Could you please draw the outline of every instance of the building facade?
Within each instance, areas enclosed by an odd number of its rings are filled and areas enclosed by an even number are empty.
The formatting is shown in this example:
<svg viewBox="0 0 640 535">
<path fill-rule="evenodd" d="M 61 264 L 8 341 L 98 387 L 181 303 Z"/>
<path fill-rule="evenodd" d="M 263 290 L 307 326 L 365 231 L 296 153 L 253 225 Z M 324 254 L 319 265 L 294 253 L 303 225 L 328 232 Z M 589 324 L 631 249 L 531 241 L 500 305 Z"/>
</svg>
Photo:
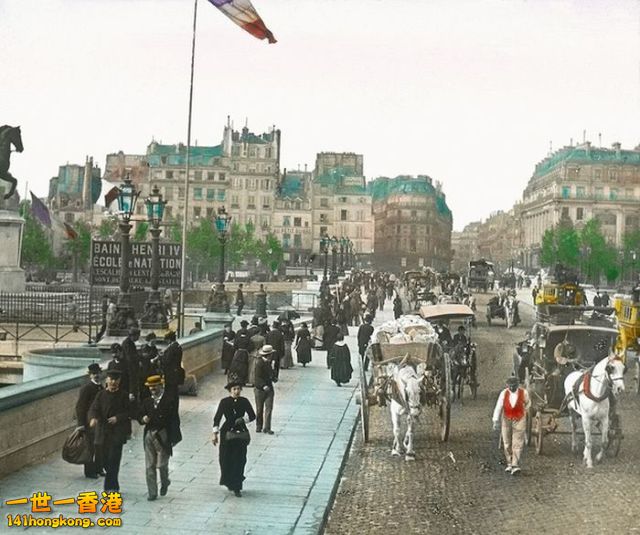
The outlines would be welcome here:
<svg viewBox="0 0 640 535">
<path fill-rule="evenodd" d="M 313 253 L 320 253 L 320 239 L 325 236 L 350 239 L 353 244 L 357 265 L 364 266 L 369 262 L 373 249 L 373 228 L 371 195 L 367 188 L 366 180 L 363 174 L 363 156 L 352 153 L 318 153 L 316 160 L 312 185 L 313 237 Z"/>
<path fill-rule="evenodd" d="M 384 177 L 377 178 L 371 185 L 375 231 L 374 246 L 374 257 L 376 267 L 397 272 L 429 266 L 439 270 L 448 270 L 452 259 L 451 244 L 452 222 L 452 213 L 447 205 L 441 184 L 424 175 L 415 176 L 399 176 L 392 179 Z"/>
<path fill-rule="evenodd" d="M 577 146 L 565 146 L 538 163 L 523 193 L 521 213 L 522 243 L 522 261 L 526 267 L 538 267 L 540 263 L 540 254 L 542 238 L 546 230 L 552 228 L 563 218 L 569 218 L 578 230 L 590 219 L 599 219 L 604 235 L 611 244 L 620 247 L 625 233 L 640 227 L 640 215 L 638 211 L 640 199 L 640 145 L 631 150 L 624 150 L 619 143 L 614 143 L 611 148 L 593 147 L 589 141 Z"/>
<path fill-rule="evenodd" d="M 451 244 L 453 258 L 452 260 L 451 269 L 456 272 L 466 272 L 470 261 L 480 259 L 480 254 L 478 248 L 478 238 L 481 222 L 479 221 L 467 224 L 461 232 L 452 231 Z"/>
</svg>

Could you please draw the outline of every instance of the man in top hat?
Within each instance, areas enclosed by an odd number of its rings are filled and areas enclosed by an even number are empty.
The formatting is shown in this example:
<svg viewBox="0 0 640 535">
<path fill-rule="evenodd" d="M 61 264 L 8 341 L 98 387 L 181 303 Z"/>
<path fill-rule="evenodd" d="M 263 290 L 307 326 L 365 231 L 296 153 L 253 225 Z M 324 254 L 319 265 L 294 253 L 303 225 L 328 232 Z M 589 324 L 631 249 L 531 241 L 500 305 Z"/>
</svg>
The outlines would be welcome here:
<svg viewBox="0 0 640 535">
<path fill-rule="evenodd" d="M 129 328 L 129 333 L 122 343 L 122 347 L 123 359 L 126 363 L 128 370 L 128 390 L 131 400 L 138 399 L 141 381 L 140 380 L 140 359 L 136 345 L 136 343 L 140 337 L 140 329 L 134 326 Z"/>
<path fill-rule="evenodd" d="M 98 363 L 93 363 L 88 366 L 89 382 L 81 387 L 75 409 L 77 422 L 79 427 L 84 429 L 91 453 L 91 461 L 84 464 L 84 473 L 87 478 L 97 479 L 101 475 L 105 475 L 102 466 L 102 458 L 100 454 L 100 448 L 95 448 L 95 436 L 94 431 L 89 425 L 88 412 L 96 396 L 103 388 L 100 378 L 102 370 Z"/>
<path fill-rule="evenodd" d="M 373 319 L 370 314 L 366 314 L 363 321 L 358 330 L 357 336 L 359 353 L 363 363 L 363 369 L 367 372 L 369 364 L 369 358 L 366 354 L 366 350 L 370 342 L 374 329 L 371 324 Z"/>
<path fill-rule="evenodd" d="M 116 370 L 121 371 L 120 382 L 120 388 L 128 393 L 129 391 L 129 371 L 128 364 L 123 356 L 122 346 L 118 343 L 113 343 L 110 347 L 112 358 L 113 359 L 107 363 L 107 371 Z"/>
<path fill-rule="evenodd" d="M 259 359 L 256 365 L 255 372 L 254 389 L 256 405 L 256 432 L 263 432 L 269 434 L 273 434 L 271 427 L 271 422 L 274 398 L 274 389 L 273 376 L 272 357 L 274 350 L 271 345 L 264 345 L 259 351 Z"/>
<path fill-rule="evenodd" d="M 172 447 L 181 440 L 179 425 L 175 417 L 175 408 L 176 400 L 164 391 L 164 381 L 160 375 L 154 375 L 147 378 L 145 386 L 149 388 L 151 395 L 142 401 L 138 417 L 138 421 L 145 426 L 143 441 L 145 455 L 146 479 L 148 490 L 148 501 L 156 500 L 158 495 L 157 476 L 157 471 L 160 471 L 160 496 L 166 495 L 170 481 L 168 476 L 169 468 L 169 458 L 172 454 Z"/>
<path fill-rule="evenodd" d="M 521 457 L 525 442 L 526 422 L 526 414 L 530 406 L 530 400 L 527 391 L 519 386 L 518 378 L 512 376 L 507 379 L 507 387 L 500 394 L 493 413 L 493 422 L 494 430 L 498 430 L 501 418 L 501 431 L 507 466 L 505 471 L 517 476 L 521 470 Z"/>
<path fill-rule="evenodd" d="M 118 477 L 123 447 L 131 433 L 131 407 L 128 393 L 122 389 L 120 385 L 122 373 L 119 369 L 112 369 L 107 371 L 106 387 L 98 392 L 88 412 L 89 426 L 94 429 L 96 434 L 95 443 L 102 446 L 103 462 L 106 473 L 104 485 L 104 491 L 120 491 Z"/>
<path fill-rule="evenodd" d="M 179 402 L 178 389 L 179 385 L 184 384 L 184 370 L 182 367 L 182 361 L 183 353 L 181 345 L 177 341 L 177 337 L 175 331 L 170 330 L 164 337 L 169 344 L 161 355 L 159 360 L 161 369 L 164 379 L 164 386 L 166 393 L 176 400 L 175 406 L 176 408 L 176 418 L 178 415 L 178 406 Z"/>
</svg>

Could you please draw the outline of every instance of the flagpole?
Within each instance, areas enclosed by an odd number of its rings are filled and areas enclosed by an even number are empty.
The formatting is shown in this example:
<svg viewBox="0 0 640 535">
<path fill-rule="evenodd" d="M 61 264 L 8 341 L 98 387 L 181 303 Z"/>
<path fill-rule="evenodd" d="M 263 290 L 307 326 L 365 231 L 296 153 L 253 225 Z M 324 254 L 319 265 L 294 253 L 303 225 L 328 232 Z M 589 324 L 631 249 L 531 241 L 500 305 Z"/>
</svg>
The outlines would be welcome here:
<svg viewBox="0 0 640 535">
<path fill-rule="evenodd" d="M 198 0 L 194 0 L 194 7 L 191 58 L 190 83 L 189 95 L 188 114 L 187 147 L 186 148 L 186 167 L 184 187 L 185 195 L 182 233 L 181 280 L 179 300 L 178 328 L 178 335 L 184 334 L 184 310 L 186 274 L 186 243 L 189 196 L 190 151 L 191 143 L 192 110 L 193 96 L 193 88 L 196 34 L 197 10 Z"/>
</svg>

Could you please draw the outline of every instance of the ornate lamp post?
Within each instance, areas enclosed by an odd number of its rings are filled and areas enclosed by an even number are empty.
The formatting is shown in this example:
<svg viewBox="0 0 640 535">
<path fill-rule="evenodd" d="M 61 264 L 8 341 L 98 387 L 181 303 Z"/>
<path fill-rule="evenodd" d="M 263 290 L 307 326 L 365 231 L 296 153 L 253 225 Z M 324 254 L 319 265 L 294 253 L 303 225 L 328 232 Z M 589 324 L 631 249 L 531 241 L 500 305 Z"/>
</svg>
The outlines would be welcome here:
<svg viewBox="0 0 640 535">
<path fill-rule="evenodd" d="M 118 300 L 115 317 L 108 327 L 108 335 L 113 336 L 127 335 L 129 327 L 136 323 L 134 311 L 131 305 L 130 296 L 129 266 L 131 251 L 129 235 L 131 228 L 130 221 L 135 211 L 135 206 L 140 192 L 136 190 L 128 174 L 119 189 L 118 198 L 118 206 L 119 224 L 121 243 L 121 267 Z"/>
<path fill-rule="evenodd" d="M 348 237 L 347 239 L 346 248 L 347 266 L 349 269 L 353 269 L 353 260 L 352 256 L 353 248 L 353 243 Z"/>
<path fill-rule="evenodd" d="M 331 245 L 332 253 L 332 273 L 331 278 L 334 279 L 337 275 L 337 256 L 339 241 L 336 236 L 333 236 L 330 241 Z"/>
<path fill-rule="evenodd" d="M 207 312 L 220 312 L 225 313 L 229 312 L 229 305 L 224 287 L 225 277 L 225 247 L 228 231 L 232 217 L 228 214 L 223 206 L 218 209 L 215 221 L 215 226 L 218 233 L 218 238 L 221 245 L 221 252 L 218 276 L 218 281 L 216 285 L 210 302 L 207 308 Z"/>
<path fill-rule="evenodd" d="M 153 189 L 150 196 L 145 201 L 147 212 L 147 219 L 150 224 L 150 231 L 152 238 L 152 261 L 151 284 L 151 291 L 145 306 L 145 313 L 141 320 L 143 327 L 153 329 L 166 329 L 168 325 L 165 308 L 163 305 L 159 290 L 160 268 L 160 263 L 159 244 L 161 231 L 160 226 L 163 218 L 164 210 L 167 201 L 164 200 L 156 184 Z"/>
<path fill-rule="evenodd" d="M 324 264 L 323 281 L 327 281 L 328 261 L 328 252 L 330 239 L 326 235 L 322 235 L 320 239 L 320 251 L 324 257 Z"/>
<path fill-rule="evenodd" d="M 343 273 L 345 268 L 345 254 L 347 247 L 347 238 L 343 236 L 343 237 L 340 238 L 339 242 L 340 242 L 339 246 L 340 250 L 340 272 Z"/>
</svg>

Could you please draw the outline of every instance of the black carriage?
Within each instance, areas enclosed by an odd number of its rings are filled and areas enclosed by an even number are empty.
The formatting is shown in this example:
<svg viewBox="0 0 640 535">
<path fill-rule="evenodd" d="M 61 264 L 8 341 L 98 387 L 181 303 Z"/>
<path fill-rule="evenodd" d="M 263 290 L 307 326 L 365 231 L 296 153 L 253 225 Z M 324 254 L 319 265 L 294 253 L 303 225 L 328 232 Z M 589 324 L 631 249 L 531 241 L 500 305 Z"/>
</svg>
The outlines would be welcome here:
<svg viewBox="0 0 640 535">
<path fill-rule="evenodd" d="M 452 388 L 453 398 L 462 401 L 466 387 L 469 388 L 472 399 L 476 399 L 479 384 L 477 378 L 477 346 L 471 339 L 471 327 L 475 317 L 473 312 L 467 305 L 455 304 L 421 307 L 419 312 L 422 318 L 437 326 L 438 331 L 445 328 L 449 331 L 449 336 L 440 336 L 440 342 L 444 350 L 448 354 L 451 366 Z M 459 326 L 465 326 L 465 339 L 450 335 L 450 331 Z"/>
<path fill-rule="evenodd" d="M 589 369 L 607 356 L 618 335 L 617 328 L 604 324 L 600 318 L 586 319 L 584 323 L 577 323 L 575 313 L 569 322 L 566 314 L 553 317 L 562 324 L 537 322 L 532 329 L 530 338 L 518 344 L 514 356 L 514 371 L 528 392 L 531 400 L 531 406 L 527 416 L 527 444 L 533 443 L 538 454 L 542 454 L 545 435 L 551 433 L 568 434 L 568 431 L 558 431 L 560 417 L 569 416 L 565 400 L 564 383 L 566 378 L 572 371 Z M 622 437 L 622 431 L 617 414 L 612 413 L 609 434 L 609 443 L 608 454 L 614 456 L 618 454 Z"/>
</svg>

